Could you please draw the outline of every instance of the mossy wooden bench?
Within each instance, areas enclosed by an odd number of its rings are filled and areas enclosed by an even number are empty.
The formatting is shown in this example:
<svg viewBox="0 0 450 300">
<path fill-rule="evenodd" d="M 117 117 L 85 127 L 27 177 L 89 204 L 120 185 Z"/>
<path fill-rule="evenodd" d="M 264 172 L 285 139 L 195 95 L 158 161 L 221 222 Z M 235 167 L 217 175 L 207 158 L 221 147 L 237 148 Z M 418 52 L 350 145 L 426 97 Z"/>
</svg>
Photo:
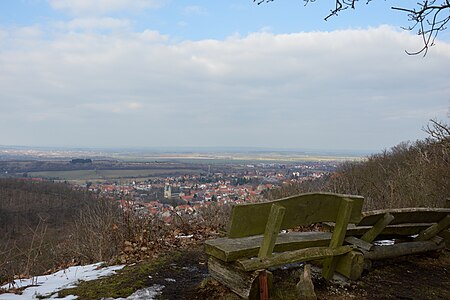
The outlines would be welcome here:
<svg viewBox="0 0 450 300">
<path fill-rule="evenodd" d="M 445 247 L 449 248 L 450 244 L 450 209 L 448 208 L 402 208 L 400 209 L 388 209 L 363 212 L 361 221 L 355 225 L 348 225 L 346 232 L 346 241 L 358 240 L 359 244 L 358 248 L 364 256 L 365 266 L 370 269 L 371 261 L 384 259 L 407 255 L 439 250 Z M 332 231 L 338 230 L 334 223 L 324 223 Z M 356 272 L 350 278 L 356 279 L 361 275 Z M 384 240 L 391 240 L 391 243 L 380 243 Z"/>
<path fill-rule="evenodd" d="M 330 279 L 336 270 L 349 268 L 340 264 L 340 258 L 353 250 L 356 246 L 343 244 L 348 224 L 357 223 L 361 220 L 361 211 L 363 204 L 363 197 L 326 193 L 311 193 L 294 196 L 273 201 L 250 204 L 237 205 L 233 207 L 227 237 L 205 241 L 205 251 L 210 256 L 208 264 L 210 275 L 242 297 L 259 299 L 259 292 L 266 293 L 264 279 L 268 277 L 270 287 L 271 273 L 267 271 L 268 268 L 287 264 L 315 260 L 323 260 L 323 274 L 324 279 Z M 290 229 L 299 226 L 314 224 L 323 222 L 335 222 L 335 229 L 333 233 L 327 232 L 290 232 L 280 233 L 281 230 Z M 347 259 L 345 264 L 350 264 L 351 260 Z"/>
</svg>

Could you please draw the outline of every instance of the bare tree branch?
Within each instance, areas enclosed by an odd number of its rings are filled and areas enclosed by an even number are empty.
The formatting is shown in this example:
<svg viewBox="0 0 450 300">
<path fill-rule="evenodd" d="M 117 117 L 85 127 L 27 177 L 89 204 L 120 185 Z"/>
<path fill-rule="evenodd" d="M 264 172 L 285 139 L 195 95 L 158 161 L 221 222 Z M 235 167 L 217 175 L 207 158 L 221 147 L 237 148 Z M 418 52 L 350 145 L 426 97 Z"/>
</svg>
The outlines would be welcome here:
<svg viewBox="0 0 450 300">
<path fill-rule="evenodd" d="M 408 17 L 408 21 L 413 25 L 402 28 L 410 31 L 417 30 L 417 34 L 421 36 L 423 41 L 423 47 L 417 51 L 412 52 L 404 51 L 409 55 L 416 55 L 421 54 L 426 55 L 430 47 L 433 46 L 436 38 L 439 33 L 447 29 L 447 25 L 450 21 L 450 0 L 419 0 L 414 8 L 391 7 L 392 9 L 406 13 Z M 337 16 L 339 12 L 346 10 L 350 8 L 355 10 L 356 4 L 359 0 L 335 0 L 335 6 L 324 19 L 327 20 L 333 16 Z M 273 2 L 275 0 L 252 0 L 259 5 L 263 3 Z M 303 0 L 306 5 L 317 0 Z M 365 0 L 366 4 L 367 4 L 373 0 Z"/>
<path fill-rule="evenodd" d="M 434 139 L 435 140 L 443 142 L 446 141 L 447 143 L 450 142 L 450 124 L 446 124 L 446 123 L 431 119 L 429 123 L 423 130 L 430 135 L 430 137 Z"/>
<path fill-rule="evenodd" d="M 418 27 L 419 28 L 417 33 L 422 36 L 423 42 L 423 48 L 415 52 L 406 52 L 410 55 L 416 55 L 422 53 L 426 55 L 429 48 L 434 45 L 434 42 L 438 33 L 448 28 L 446 26 L 450 19 L 450 5 L 449 0 L 447 0 L 437 3 L 437 0 L 425 1 L 417 3 L 420 9 L 409 9 L 394 7 L 391 9 L 402 11 L 408 13 L 409 21 L 413 22 L 413 25 L 404 29 L 413 30 Z"/>
</svg>

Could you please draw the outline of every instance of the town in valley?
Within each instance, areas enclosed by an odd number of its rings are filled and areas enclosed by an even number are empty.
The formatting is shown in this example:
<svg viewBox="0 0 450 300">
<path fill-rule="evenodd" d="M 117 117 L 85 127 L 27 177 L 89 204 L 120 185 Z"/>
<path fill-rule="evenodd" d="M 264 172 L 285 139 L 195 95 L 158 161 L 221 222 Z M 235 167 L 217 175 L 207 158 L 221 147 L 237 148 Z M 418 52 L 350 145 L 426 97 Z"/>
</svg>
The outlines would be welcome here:
<svg viewBox="0 0 450 300">
<path fill-rule="evenodd" d="M 23 149 L 0 149 L 0 171 L 2 177 L 12 177 L 35 181 L 49 180 L 67 182 L 75 189 L 85 191 L 120 202 L 122 208 L 132 210 L 140 214 L 156 215 L 167 221 L 171 220 L 175 214 L 193 214 L 202 206 L 252 202 L 262 200 L 267 192 L 282 185 L 302 182 L 308 180 L 316 180 L 333 173 L 342 162 L 356 157 L 308 155 L 295 153 L 256 152 L 236 153 L 158 153 L 149 155 L 137 154 L 125 156 L 124 152 L 110 153 L 68 150 L 58 151 Z"/>
</svg>

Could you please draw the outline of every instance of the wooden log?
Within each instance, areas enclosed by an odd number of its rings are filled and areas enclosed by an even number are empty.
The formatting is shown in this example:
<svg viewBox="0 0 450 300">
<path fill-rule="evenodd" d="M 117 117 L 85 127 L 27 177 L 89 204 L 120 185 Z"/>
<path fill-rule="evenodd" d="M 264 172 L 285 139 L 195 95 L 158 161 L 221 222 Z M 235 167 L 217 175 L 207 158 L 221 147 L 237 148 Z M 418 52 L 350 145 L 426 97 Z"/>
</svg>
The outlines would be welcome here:
<svg viewBox="0 0 450 300">
<path fill-rule="evenodd" d="M 268 256 L 271 256 L 275 245 L 276 240 L 280 230 L 281 223 L 283 219 L 286 209 L 279 205 L 273 204 L 271 210 L 264 234 L 263 240 L 258 254 L 258 258 L 264 258 Z"/>
<path fill-rule="evenodd" d="M 364 252 L 364 258 L 371 260 L 378 260 L 397 257 L 407 255 L 422 253 L 430 251 L 434 251 L 442 249 L 446 246 L 444 243 L 435 244 L 437 243 L 433 241 L 416 241 L 414 242 L 406 242 L 392 245 L 382 246 L 374 246 L 370 252 Z"/>
<path fill-rule="evenodd" d="M 205 252 L 210 255 L 227 262 L 234 261 L 240 258 L 249 258 L 258 255 L 258 253 L 263 237 L 260 235 L 243 238 L 234 239 L 226 238 L 220 238 L 206 241 L 204 244 Z M 328 246 L 330 242 L 332 234 L 328 232 L 292 232 L 288 233 L 283 233 L 279 234 L 275 243 L 274 252 L 281 252 L 313 247 L 317 247 Z"/>
<path fill-rule="evenodd" d="M 262 259 L 257 258 L 249 259 L 240 259 L 235 262 L 239 267 L 245 271 L 252 271 L 260 269 L 264 269 L 275 266 L 298 262 L 324 259 L 324 258 L 342 255 L 354 249 L 354 246 L 342 246 L 333 249 L 329 247 L 317 247 L 297 250 L 293 251 L 278 253 L 274 253 L 271 257 L 267 257 Z"/>
<path fill-rule="evenodd" d="M 245 272 L 237 268 L 231 263 L 225 263 L 211 256 L 208 261 L 208 267 L 210 275 L 215 279 L 224 285 L 244 299 L 259 299 L 259 279 L 258 281 L 259 272 Z M 273 280 L 273 276 L 271 272 L 266 271 L 269 289 L 271 289 Z"/>
<path fill-rule="evenodd" d="M 345 238 L 345 242 L 346 242 L 355 246 L 361 249 L 368 251 L 373 247 L 373 244 L 352 236 L 349 236 Z"/>
<path fill-rule="evenodd" d="M 388 225 L 393 221 L 395 217 L 391 214 L 390 213 L 386 213 L 378 220 L 376 224 L 361 237 L 361 240 L 363 240 L 370 243 L 375 240 L 375 239 L 386 227 Z"/>
<path fill-rule="evenodd" d="M 360 278 L 364 269 L 364 256 L 362 252 L 357 250 L 354 250 L 340 257 L 337 264 L 336 269 L 337 272 L 352 280 L 356 280 Z"/>
<path fill-rule="evenodd" d="M 337 216 L 335 229 L 332 236 L 329 247 L 332 249 L 339 247 L 342 245 L 345 238 L 347 228 L 352 212 L 353 204 L 353 200 L 344 198 L 341 203 Z M 337 263 L 337 258 L 333 257 L 327 257 L 323 264 L 323 269 L 322 276 L 327 280 L 331 279 L 334 273 Z"/>
<path fill-rule="evenodd" d="M 425 241 L 430 239 L 435 236 L 440 232 L 443 230 L 447 229 L 450 225 L 450 213 L 436 224 L 434 224 L 428 228 L 419 233 L 419 235 L 414 239 L 417 241 Z"/>
</svg>

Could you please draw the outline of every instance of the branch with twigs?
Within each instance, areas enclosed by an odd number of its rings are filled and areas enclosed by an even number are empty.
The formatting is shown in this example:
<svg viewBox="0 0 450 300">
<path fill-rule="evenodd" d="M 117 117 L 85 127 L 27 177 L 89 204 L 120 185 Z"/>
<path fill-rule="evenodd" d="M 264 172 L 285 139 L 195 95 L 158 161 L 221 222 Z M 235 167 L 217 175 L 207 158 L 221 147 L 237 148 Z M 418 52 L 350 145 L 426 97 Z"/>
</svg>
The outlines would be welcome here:
<svg viewBox="0 0 450 300">
<path fill-rule="evenodd" d="M 446 141 L 447 143 L 450 142 L 450 124 L 431 119 L 429 123 L 426 127 L 423 128 L 424 131 L 429 134 L 431 138 L 437 141 Z"/>
<path fill-rule="evenodd" d="M 450 22 L 450 0 L 444 0 L 440 3 L 436 0 L 424 0 L 416 4 L 419 6 L 419 10 L 413 9 L 408 9 L 396 7 L 392 7 L 392 9 L 402 11 L 407 13 L 410 21 L 415 23 L 413 25 L 404 29 L 412 31 L 418 28 L 418 35 L 422 36 L 424 46 L 419 51 L 411 52 L 405 51 L 410 55 L 416 55 L 422 53 L 426 55 L 430 47 L 434 45 L 434 42 L 439 32 L 447 29 L 446 25 Z"/>
<path fill-rule="evenodd" d="M 423 41 L 423 47 L 419 50 L 414 52 L 404 51 L 409 55 L 415 55 L 422 54 L 426 55 L 430 47 L 433 46 L 436 38 L 439 33 L 447 29 L 447 25 L 450 21 L 450 0 L 421 0 L 416 3 L 417 8 L 410 8 L 390 7 L 395 10 L 407 13 L 409 20 L 414 25 L 406 27 L 403 27 L 403 29 L 411 31 L 418 29 L 417 34 L 421 36 Z M 335 6 L 324 19 L 327 20 L 332 16 L 336 16 L 341 12 L 348 9 L 348 8 L 355 9 L 356 3 L 360 0 L 335 0 Z M 275 0 L 253 0 L 253 2 L 259 5 L 263 3 L 273 2 Z M 303 0 L 306 5 L 312 2 L 316 2 L 316 0 Z M 366 4 L 367 4 L 373 0 L 365 0 Z"/>
</svg>

